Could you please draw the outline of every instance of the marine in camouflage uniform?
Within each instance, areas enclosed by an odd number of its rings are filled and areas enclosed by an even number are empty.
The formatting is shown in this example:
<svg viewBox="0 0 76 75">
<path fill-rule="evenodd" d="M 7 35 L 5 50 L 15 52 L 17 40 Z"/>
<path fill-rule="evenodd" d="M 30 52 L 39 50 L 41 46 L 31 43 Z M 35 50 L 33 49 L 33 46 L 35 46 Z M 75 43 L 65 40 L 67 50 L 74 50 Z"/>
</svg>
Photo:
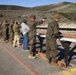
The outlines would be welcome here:
<svg viewBox="0 0 76 75">
<path fill-rule="evenodd" d="M 9 39 L 11 44 L 13 44 L 14 34 L 13 28 L 14 22 L 14 20 L 9 26 Z"/>
<path fill-rule="evenodd" d="M 9 31 L 8 33 L 9 28 L 8 30 L 9 24 L 8 25 L 7 20 L 5 20 L 2 25 L 2 35 L 4 42 L 7 42 L 9 37 L 8 35 Z"/>
<path fill-rule="evenodd" d="M 31 15 L 30 18 L 30 23 L 29 21 L 27 25 L 29 25 L 30 30 L 29 35 L 29 39 L 30 45 L 29 50 L 30 48 L 30 53 L 29 58 L 35 58 L 36 52 L 36 25 L 42 24 L 44 20 L 44 19 L 40 21 L 35 21 L 35 19 L 36 19 L 34 15 Z"/>
<path fill-rule="evenodd" d="M 60 20 L 60 16 L 59 15 L 56 15 L 54 16 L 54 20 L 52 20 L 51 22 L 48 23 L 47 34 L 46 34 L 46 57 L 47 57 L 49 64 L 52 56 L 52 63 L 54 63 L 54 64 L 56 63 L 56 57 L 58 53 L 58 50 L 57 50 L 57 43 L 56 43 L 57 38 L 59 37 L 59 26 L 57 22 Z M 50 54 L 50 51 L 51 51 L 51 54 Z M 51 55 L 51 56 L 50 56 Z"/>
</svg>

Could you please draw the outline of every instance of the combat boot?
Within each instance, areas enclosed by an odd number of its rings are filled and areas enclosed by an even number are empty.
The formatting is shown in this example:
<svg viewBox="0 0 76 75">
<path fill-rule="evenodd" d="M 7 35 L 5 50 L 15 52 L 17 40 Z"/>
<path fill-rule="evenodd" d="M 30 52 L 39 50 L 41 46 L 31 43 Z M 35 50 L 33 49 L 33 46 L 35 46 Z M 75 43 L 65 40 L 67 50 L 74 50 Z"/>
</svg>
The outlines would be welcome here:
<svg viewBox="0 0 76 75">
<path fill-rule="evenodd" d="M 51 58 L 49 59 L 48 60 L 49 65 L 50 64 L 52 60 L 52 58 Z"/>
<path fill-rule="evenodd" d="M 51 65 L 54 66 L 59 66 L 56 61 L 56 59 L 52 58 Z"/>
</svg>

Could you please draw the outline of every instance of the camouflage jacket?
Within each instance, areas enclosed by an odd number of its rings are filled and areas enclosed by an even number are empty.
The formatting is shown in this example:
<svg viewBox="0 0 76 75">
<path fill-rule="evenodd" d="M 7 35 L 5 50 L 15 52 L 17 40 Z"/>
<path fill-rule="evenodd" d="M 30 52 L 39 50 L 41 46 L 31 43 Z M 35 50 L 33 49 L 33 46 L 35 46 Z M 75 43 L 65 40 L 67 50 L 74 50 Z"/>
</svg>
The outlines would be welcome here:
<svg viewBox="0 0 76 75">
<path fill-rule="evenodd" d="M 59 36 L 59 27 L 58 23 L 54 20 L 52 20 L 52 21 L 48 23 L 47 34 L 46 33 L 46 38 L 58 38 Z"/>
<path fill-rule="evenodd" d="M 3 31 L 7 29 L 8 29 L 9 25 L 8 23 L 3 23 L 2 25 L 2 29 Z"/>
<path fill-rule="evenodd" d="M 31 22 L 32 21 L 28 22 L 28 23 L 30 30 L 29 34 L 29 38 L 33 38 L 36 37 L 36 25 L 39 25 L 43 23 L 43 21 L 39 21 Z"/>
</svg>

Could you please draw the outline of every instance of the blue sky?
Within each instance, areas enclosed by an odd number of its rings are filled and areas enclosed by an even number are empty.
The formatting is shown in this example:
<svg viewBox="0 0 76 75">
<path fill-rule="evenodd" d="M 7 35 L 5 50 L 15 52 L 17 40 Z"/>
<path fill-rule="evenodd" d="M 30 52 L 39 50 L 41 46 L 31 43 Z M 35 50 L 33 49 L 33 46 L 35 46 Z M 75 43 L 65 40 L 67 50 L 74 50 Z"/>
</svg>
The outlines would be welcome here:
<svg viewBox="0 0 76 75">
<path fill-rule="evenodd" d="M 32 7 L 36 6 L 47 5 L 57 3 L 62 2 L 65 0 L 1 0 L 0 1 L 1 6 L 2 4 L 11 5 L 15 5 L 27 7 Z M 66 0 L 65 1 L 70 2 L 76 2 L 76 0 Z"/>
</svg>

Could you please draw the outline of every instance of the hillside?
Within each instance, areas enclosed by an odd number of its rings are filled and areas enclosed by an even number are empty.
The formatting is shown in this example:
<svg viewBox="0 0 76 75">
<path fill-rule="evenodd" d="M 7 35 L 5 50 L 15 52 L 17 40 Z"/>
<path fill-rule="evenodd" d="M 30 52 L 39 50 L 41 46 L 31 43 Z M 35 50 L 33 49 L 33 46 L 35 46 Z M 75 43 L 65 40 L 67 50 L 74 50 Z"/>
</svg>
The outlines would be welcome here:
<svg viewBox="0 0 76 75">
<path fill-rule="evenodd" d="M 63 2 L 59 3 L 53 4 L 43 6 L 39 6 L 32 8 L 35 10 L 44 11 L 48 11 L 55 8 L 59 8 L 59 7 L 69 4 L 73 4 L 70 2 Z"/>
<path fill-rule="evenodd" d="M 71 3 L 73 4 L 69 4 L 59 7 L 57 7 L 49 11 L 55 11 L 65 13 L 72 12 L 76 11 L 76 3 Z"/>
<path fill-rule="evenodd" d="M 49 11 L 52 12 L 50 11 L 57 12 L 62 15 L 68 18 L 69 20 L 76 21 L 76 3 L 72 3 L 74 4 L 69 4 L 64 6 L 58 7 L 60 8 L 55 8 Z"/>
<path fill-rule="evenodd" d="M 31 8 L 19 6 L 9 5 L 0 5 L 0 19 L 5 20 L 3 19 L 8 19 L 9 21 L 12 20 L 17 19 L 15 20 L 20 20 L 27 19 L 28 20 L 30 15 L 33 14 L 35 14 L 37 19 L 42 19 L 40 18 L 46 17 L 46 19 L 47 17 L 46 22 L 49 22 L 52 18 L 52 17 L 55 13 L 59 13 L 61 16 L 61 22 L 65 22 L 76 21 L 76 3 L 66 2 L 62 2 L 60 3 L 52 4 L 43 6 L 39 6 Z"/>
<path fill-rule="evenodd" d="M 14 5 L 0 5 L 0 10 L 22 10 L 31 9 L 27 7 L 18 6 Z"/>
</svg>

